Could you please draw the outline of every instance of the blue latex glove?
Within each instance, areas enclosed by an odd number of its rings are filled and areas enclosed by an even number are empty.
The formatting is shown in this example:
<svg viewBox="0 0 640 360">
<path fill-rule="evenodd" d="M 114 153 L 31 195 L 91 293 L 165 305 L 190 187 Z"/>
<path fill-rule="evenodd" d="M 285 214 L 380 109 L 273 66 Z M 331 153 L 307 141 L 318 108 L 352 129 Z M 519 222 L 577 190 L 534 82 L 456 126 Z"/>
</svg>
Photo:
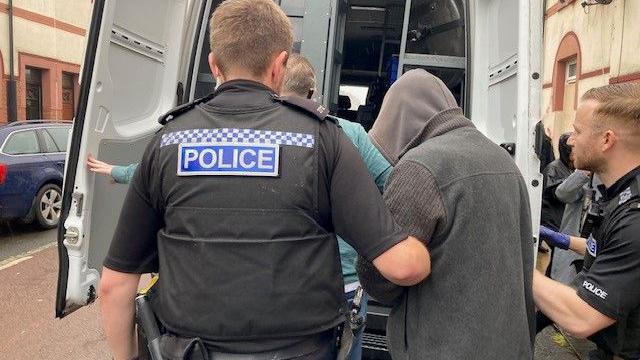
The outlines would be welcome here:
<svg viewBox="0 0 640 360">
<path fill-rule="evenodd" d="M 565 250 L 569 249 L 570 243 L 570 236 L 550 229 L 546 227 L 541 225 L 539 234 L 541 239 L 544 240 L 551 246 L 557 247 Z"/>
</svg>

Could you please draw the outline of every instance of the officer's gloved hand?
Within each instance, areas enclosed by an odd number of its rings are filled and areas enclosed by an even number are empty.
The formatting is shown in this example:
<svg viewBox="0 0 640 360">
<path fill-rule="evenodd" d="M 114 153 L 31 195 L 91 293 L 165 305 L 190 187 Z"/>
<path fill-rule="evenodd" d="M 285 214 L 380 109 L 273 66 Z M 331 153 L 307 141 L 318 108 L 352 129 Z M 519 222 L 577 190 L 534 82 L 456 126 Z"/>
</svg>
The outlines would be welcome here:
<svg viewBox="0 0 640 360">
<path fill-rule="evenodd" d="M 551 246 L 557 247 L 565 250 L 569 249 L 570 243 L 570 236 L 550 229 L 546 227 L 541 225 L 539 234 L 540 238 L 545 241 Z"/>
</svg>

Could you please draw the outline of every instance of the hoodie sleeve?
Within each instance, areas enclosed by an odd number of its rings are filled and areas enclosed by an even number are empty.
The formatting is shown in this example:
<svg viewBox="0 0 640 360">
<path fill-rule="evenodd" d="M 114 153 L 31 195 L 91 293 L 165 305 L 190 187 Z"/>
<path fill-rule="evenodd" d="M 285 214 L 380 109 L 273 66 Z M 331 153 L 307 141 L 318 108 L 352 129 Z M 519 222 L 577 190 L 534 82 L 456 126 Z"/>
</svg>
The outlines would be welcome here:
<svg viewBox="0 0 640 360">
<path fill-rule="evenodd" d="M 556 198 L 563 202 L 567 204 L 572 203 L 578 201 L 582 198 L 583 192 L 583 186 L 588 183 L 590 177 L 580 170 L 576 170 L 568 177 L 556 188 L 555 192 Z"/>
<path fill-rule="evenodd" d="M 441 194 L 434 177 L 429 171 L 419 164 L 411 161 L 401 161 L 394 169 L 385 188 L 384 198 L 397 224 L 409 234 L 423 241 L 428 249 L 430 241 L 437 230 L 439 225 L 444 223 L 446 214 Z M 396 304 L 400 299 L 405 289 L 384 279 L 371 263 L 359 258 L 357 268 L 361 283 L 366 291 L 378 301 L 385 304 Z"/>
</svg>

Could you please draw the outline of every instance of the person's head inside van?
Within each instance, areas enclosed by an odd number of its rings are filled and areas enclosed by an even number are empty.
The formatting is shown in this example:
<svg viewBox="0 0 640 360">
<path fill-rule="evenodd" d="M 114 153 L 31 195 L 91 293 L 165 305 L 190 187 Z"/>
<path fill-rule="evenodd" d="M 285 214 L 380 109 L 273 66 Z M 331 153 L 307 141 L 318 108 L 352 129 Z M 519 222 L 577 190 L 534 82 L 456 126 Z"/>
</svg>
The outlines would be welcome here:
<svg viewBox="0 0 640 360">
<path fill-rule="evenodd" d="M 316 80 L 314 70 L 312 65 L 304 56 L 297 54 L 293 54 L 288 58 L 281 94 L 287 96 L 293 95 L 311 99 L 315 91 L 316 85 Z"/>
<path fill-rule="evenodd" d="M 292 48 L 293 40 L 292 26 L 288 18 L 276 3 L 271 0 L 227 0 L 216 8 L 210 21 L 210 38 L 211 50 L 208 60 L 212 72 L 219 84 L 228 81 L 237 79 L 252 80 L 262 83 L 278 93 L 281 89 L 286 63 Z"/>
</svg>

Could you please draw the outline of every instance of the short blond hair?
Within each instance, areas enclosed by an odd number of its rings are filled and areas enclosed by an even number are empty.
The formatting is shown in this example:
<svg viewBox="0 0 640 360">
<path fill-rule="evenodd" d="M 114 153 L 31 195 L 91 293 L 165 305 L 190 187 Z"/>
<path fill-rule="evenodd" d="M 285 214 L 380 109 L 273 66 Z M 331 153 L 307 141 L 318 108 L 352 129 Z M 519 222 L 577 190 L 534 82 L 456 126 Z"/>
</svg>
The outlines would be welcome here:
<svg viewBox="0 0 640 360">
<path fill-rule="evenodd" d="M 620 84 L 612 84 L 599 87 L 588 90 L 582 97 L 583 101 L 591 100 L 598 103 L 594 111 L 593 121 L 596 128 L 602 130 L 607 128 L 611 128 L 620 135 L 623 141 L 635 149 L 640 149 L 640 83 L 622 83 Z"/>
<path fill-rule="evenodd" d="M 210 22 L 210 48 L 221 72 L 225 74 L 232 68 L 237 68 L 249 71 L 251 75 L 258 77 L 264 74 L 273 58 L 283 51 L 291 52 L 293 41 L 293 33 L 290 20 L 273 0 L 227 0 L 218 6 L 213 13 Z"/>
<path fill-rule="evenodd" d="M 292 93 L 302 97 L 307 97 L 310 90 L 315 89 L 316 84 L 315 73 L 312 65 L 304 56 L 297 54 L 291 54 L 287 63 L 282 89 L 282 93 Z"/>
</svg>

